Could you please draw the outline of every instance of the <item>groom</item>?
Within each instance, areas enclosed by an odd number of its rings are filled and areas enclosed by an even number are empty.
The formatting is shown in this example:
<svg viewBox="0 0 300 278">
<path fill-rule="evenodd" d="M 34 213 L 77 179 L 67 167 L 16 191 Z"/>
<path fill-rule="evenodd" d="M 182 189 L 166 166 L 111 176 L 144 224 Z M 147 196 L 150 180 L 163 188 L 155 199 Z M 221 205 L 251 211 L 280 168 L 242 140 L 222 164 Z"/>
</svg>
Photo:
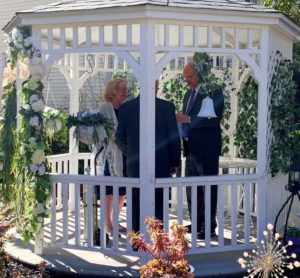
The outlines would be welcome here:
<svg viewBox="0 0 300 278">
<path fill-rule="evenodd" d="M 180 164 L 180 157 L 181 153 L 180 146 L 180 139 L 175 114 L 175 108 L 173 104 L 165 100 L 157 98 L 155 100 L 155 178 L 169 177 L 173 174 L 175 174 Z M 123 104 L 119 110 L 119 121 L 116 136 L 116 143 L 118 146 L 127 157 L 126 168 L 128 177 L 139 177 L 140 152 L 139 132 L 140 134 L 140 98 L 139 96 L 134 99 Z M 132 193 L 132 229 L 136 232 L 140 230 L 140 205 L 139 188 L 133 188 Z M 157 188 L 155 191 L 155 217 L 163 221 L 163 188 Z M 156 93 L 158 89 L 158 82 L 156 82 Z"/>
</svg>

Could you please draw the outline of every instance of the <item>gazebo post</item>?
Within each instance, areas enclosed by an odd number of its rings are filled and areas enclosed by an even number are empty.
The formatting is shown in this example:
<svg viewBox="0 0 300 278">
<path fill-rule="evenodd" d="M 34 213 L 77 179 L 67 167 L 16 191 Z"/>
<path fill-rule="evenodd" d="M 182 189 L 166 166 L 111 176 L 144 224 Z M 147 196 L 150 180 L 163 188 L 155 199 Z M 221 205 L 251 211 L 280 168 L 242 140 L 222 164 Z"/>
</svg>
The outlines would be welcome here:
<svg viewBox="0 0 300 278">
<path fill-rule="evenodd" d="M 79 110 L 79 92 L 80 88 L 79 71 L 79 54 L 74 52 L 71 56 L 71 65 L 72 65 L 70 73 L 70 80 L 72 81 L 69 85 L 71 95 L 70 98 L 70 114 L 76 115 Z M 74 127 L 71 127 L 69 134 L 69 153 L 73 155 L 78 156 L 79 148 L 78 144 L 76 146 L 76 141 L 73 137 Z M 69 208 L 70 212 L 73 212 L 75 208 L 75 191 L 74 184 L 69 184 Z M 73 174 L 78 174 L 78 159 L 72 159 L 69 161 L 70 173 Z"/>
<path fill-rule="evenodd" d="M 155 168 L 155 57 L 154 48 L 155 36 L 154 38 L 155 28 L 154 24 L 147 24 L 142 24 L 140 29 L 141 43 L 141 59 L 140 66 L 141 76 L 140 83 L 141 81 L 140 98 L 140 219 L 141 231 L 145 230 L 144 218 L 147 216 L 154 216 Z"/>
<path fill-rule="evenodd" d="M 254 75 L 259 76 L 258 85 L 258 110 L 261 113 L 258 113 L 257 130 L 258 134 L 257 138 L 257 168 L 258 174 L 261 178 L 260 182 L 260 186 L 258 186 L 258 193 L 257 208 L 259 216 L 257 226 L 257 238 L 261 239 L 263 232 L 266 228 L 267 215 L 266 214 L 267 192 L 267 182 L 268 176 L 267 172 L 268 158 L 268 138 L 269 124 L 270 119 L 267 115 L 269 111 L 270 98 L 268 89 L 269 71 L 268 73 L 269 55 L 269 43 L 270 39 L 269 34 L 269 29 L 267 28 L 262 29 L 261 40 L 262 53 L 261 57 L 260 74 L 257 73 L 255 74 L 255 69 L 253 69 Z"/>
</svg>

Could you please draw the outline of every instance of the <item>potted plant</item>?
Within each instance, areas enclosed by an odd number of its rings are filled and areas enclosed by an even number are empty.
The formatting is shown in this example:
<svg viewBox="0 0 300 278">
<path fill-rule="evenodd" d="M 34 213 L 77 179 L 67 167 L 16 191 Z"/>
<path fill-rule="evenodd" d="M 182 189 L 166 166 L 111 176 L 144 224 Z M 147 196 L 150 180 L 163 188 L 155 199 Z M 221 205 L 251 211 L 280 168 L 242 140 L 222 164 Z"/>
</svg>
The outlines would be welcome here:
<svg viewBox="0 0 300 278">
<path fill-rule="evenodd" d="M 146 230 L 149 235 L 150 243 L 146 242 L 143 236 L 139 233 L 129 232 L 128 237 L 133 248 L 141 252 L 148 252 L 153 258 L 140 268 L 140 277 L 170 277 L 168 278 L 177 277 L 194 277 L 192 268 L 184 257 L 190 248 L 188 242 L 185 237 L 187 229 L 175 222 L 173 222 L 170 228 L 170 233 L 166 233 L 160 220 L 155 219 L 152 217 L 146 217 L 144 221 L 146 225 Z"/>
</svg>

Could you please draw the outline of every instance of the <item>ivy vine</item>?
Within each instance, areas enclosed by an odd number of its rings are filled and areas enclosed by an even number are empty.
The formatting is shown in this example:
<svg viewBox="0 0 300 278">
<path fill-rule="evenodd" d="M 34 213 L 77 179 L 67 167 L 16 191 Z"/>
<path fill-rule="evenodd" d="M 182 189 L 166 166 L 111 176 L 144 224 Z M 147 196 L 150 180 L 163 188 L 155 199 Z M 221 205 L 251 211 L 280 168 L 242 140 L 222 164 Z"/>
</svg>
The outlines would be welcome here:
<svg viewBox="0 0 300 278">
<path fill-rule="evenodd" d="M 282 54 L 278 51 L 275 56 L 275 70 L 271 80 L 270 92 L 271 98 L 271 111 L 272 139 L 270 149 L 270 159 L 269 157 L 270 165 L 270 172 L 273 176 L 280 172 L 287 173 L 291 163 L 295 162 L 300 152 L 300 127 L 296 120 L 299 116 L 300 112 L 296 104 L 296 85 L 293 79 L 293 63 L 289 60 L 283 59 Z"/>
<path fill-rule="evenodd" d="M 1 149 L 0 158 L 0 193 L 1 191 L 0 201 L 5 204 L 9 204 L 13 198 L 14 187 L 13 185 L 14 181 L 14 177 L 12 171 L 13 156 L 15 151 L 15 140 L 16 118 L 17 111 L 16 110 L 16 93 L 15 80 L 12 83 L 5 85 L 3 89 L 2 102 L 2 109 L 0 113 L 0 151 Z"/>
<path fill-rule="evenodd" d="M 243 87 L 238 94 L 238 116 L 234 143 L 238 148 L 238 157 L 257 160 L 257 131 L 258 99 L 258 87 L 255 81 L 252 76 L 249 76 Z"/>
</svg>

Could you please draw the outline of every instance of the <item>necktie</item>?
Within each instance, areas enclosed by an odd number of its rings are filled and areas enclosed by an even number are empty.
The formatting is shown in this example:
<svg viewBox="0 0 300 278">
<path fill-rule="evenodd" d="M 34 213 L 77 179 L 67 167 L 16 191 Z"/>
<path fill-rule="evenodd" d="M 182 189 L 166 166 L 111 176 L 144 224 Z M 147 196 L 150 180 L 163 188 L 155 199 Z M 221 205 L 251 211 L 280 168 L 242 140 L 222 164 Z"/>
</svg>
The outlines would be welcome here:
<svg viewBox="0 0 300 278">
<path fill-rule="evenodd" d="M 193 105 L 195 99 L 196 93 L 195 89 L 193 89 L 190 95 L 187 106 L 185 112 L 186 115 L 189 115 L 191 109 Z M 182 126 L 182 136 L 186 141 L 188 138 L 188 133 L 189 125 L 191 124 L 187 123 L 183 123 Z"/>
<path fill-rule="evenodd" d="M 186 109 L 185 114 L 188 115 L 189 115 L 190 112 L 194 102 L 196 93 L 195 89 L 193 89 L 190 95 L 190 96 Z"/>
</svg>

